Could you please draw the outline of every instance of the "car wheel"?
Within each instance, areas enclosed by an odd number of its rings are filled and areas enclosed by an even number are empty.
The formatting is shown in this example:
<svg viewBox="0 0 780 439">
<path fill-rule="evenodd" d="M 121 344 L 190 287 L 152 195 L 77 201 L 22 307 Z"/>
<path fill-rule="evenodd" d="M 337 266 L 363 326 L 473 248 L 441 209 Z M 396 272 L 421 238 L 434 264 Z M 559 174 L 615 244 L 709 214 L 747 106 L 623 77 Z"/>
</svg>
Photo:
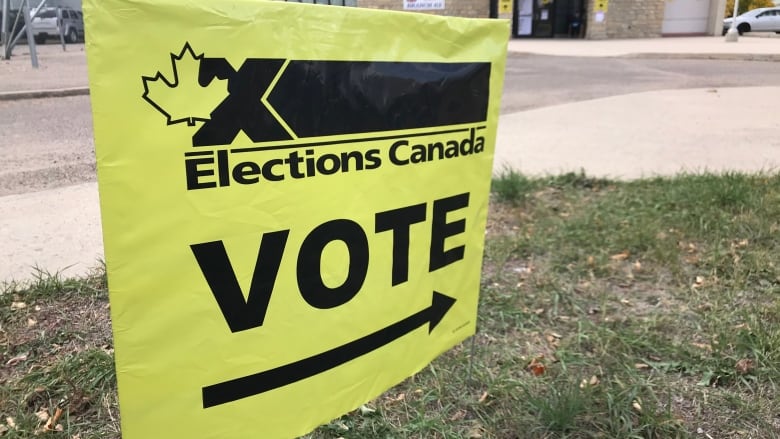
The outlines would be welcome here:
<svg viewBox="0 0 780 439">
<path fill-rule="evenodd" d="M 737 28 L 739 35 L 743 35 L 743 33 L 748 32 L 750 32 L 751 29 L 749 24 L 745 23 L 741 23 Z"/>
<path fill-rule="evenodd" d="M 71 44 L 79 42 L 78 41 L 78 34 L 75 28 L 70 28 L 66 36 L 66 41 Z"/>
<path fill-rule="evenodd" d="M 41 45 L 41 44 L 45 44 L 46 40 L 46 37 L 44 36 L 34 36 L 33 40 L 34 38 L 35 43 Z"/>
</svg>

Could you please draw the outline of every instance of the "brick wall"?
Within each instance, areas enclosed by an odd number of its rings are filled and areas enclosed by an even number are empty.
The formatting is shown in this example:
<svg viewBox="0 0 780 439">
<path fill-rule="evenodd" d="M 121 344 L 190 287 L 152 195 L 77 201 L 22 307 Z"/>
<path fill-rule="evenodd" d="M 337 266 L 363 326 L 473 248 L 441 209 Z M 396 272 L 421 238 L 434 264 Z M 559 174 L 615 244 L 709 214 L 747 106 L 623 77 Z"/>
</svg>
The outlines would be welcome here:
<svg viewBox="0 0 780 439">
<path fill-rule="evenodd" d="M 445 9 L 441 10 L 417 11 L 414 12 L 430 13 L 439 15 L 454 16 L 473 18 L 489 18 L 490 0 L 444 0 Z M 380 9 L 403 10 L 403 0 L 357 0 L 357 6 L 359 7 Z"/>
<path fill-rule="evenodd" d="M 617 38 L 639 38 L 660 37 L 664 16 L 665 0 L 608 0 L 607 11 L 604 15 L 604 22 L 596 22 L 596 0 L 588 0 L 588 23 L 587 38 L 592 39 Z"/>
</svg>

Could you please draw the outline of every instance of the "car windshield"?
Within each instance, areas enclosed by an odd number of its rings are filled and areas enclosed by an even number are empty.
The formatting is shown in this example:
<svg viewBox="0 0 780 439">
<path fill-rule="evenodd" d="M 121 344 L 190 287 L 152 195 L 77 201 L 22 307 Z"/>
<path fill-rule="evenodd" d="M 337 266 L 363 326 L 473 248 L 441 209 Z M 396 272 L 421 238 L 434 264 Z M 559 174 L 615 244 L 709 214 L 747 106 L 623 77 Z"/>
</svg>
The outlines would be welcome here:
<svg viewBox="0 0 780 439">
<path fill-rule="evenodd" d="M 767 9 L 755 9 L 750 11 L 749 11 L 742 14 L 738 17 L 752 17 L 756 16 L 762 12 L 766 10 Z"/>
<path fill-rule="evenodd" d="M 41 11 L 37 16 L 37 18 L 56 18 L 57 16 L 56 10 L 44 10 L 46 11 Z"/>
</svg>

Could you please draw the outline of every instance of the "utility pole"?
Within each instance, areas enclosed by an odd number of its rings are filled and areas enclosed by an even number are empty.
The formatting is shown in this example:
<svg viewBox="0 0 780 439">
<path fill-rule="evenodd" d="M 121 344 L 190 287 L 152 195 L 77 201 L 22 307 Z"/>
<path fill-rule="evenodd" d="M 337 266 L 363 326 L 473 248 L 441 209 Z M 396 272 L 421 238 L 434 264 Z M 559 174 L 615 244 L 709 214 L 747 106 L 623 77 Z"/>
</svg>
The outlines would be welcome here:
<svg viewBox="0 0 780 439">
<path fill-rule="evenodd" d="M 2 20 L 0 23 L 0 40 L 2 40 L 3 54 L 5 53 L 5 48 L 8 44 L 8 14 L 10 9 L 9 4 L 10 0 L 2 0 Z"/>
<path fill-rule="evenodd" d="M 38 63 L 36 47 L 33 34 L 32 25 L 32 21 L 42 8 L 46 4 L 47 0 L 41 0 L 39 4 L 35 9 L 33 14 L 30 13 L 29 0 L 22 0 L 20 14 L 22 14 L 24 20 L 24 24 L 17 35 L 14 37 L 8 33 L 6 28 L 6 37 L 3 41 L 4 45 L 3 58 L 7 60 L 11 58 L 13 49 L 18 41 L 21 37 L 21 32 L 25 30 L 30 50 L 32 64 L 34 68 L 38 68 Z M 7 12 L 10 12 L 10 0 L 1 0 Z M 6 22 L 6 13 L 3 13 L 3 22 Z M 14 26 L 19 21 L 17 15 Z"/>
<path fill-rule="evenodd" d="M 22 12 L 24 15 L 26 35 L 30 52 L 31 57 L 32 67 L 36 69 L 39 67 L 38 63 L 36 42 L 35 44 L 34 37 L 32 27 L 32 19 L 30 16 L 29 0 L 23 0 L 22 7 Z"/>
<path fill-rule="evenodd" d="M 732 19 L 730 28 L 726 34 L 725 39 L 726 42 L 737 42 L 739 33 L 737 29 L 736 22 L 738 12 L 739 0 L 735 0 Z"/>
</svg>

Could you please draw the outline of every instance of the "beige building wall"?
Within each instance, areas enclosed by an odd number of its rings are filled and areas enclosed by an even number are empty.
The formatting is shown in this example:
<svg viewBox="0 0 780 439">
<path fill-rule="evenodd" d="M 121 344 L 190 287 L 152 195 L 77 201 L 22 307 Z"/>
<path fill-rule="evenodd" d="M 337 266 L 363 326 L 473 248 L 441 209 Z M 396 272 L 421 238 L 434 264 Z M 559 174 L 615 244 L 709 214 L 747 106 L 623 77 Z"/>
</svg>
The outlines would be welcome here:
<svg viewBox="0 0 780 439">
<path fill-rule="evenodd" d="M 423 10 L 414 12 L 428 13 L 449 16 L 456 16 L 472 18 L 489 18 L 490 10 L 490 0 L 444 0 L 444 4 L 445 8 L 441 10 Z M 357 6 L 365 8 L 384 9 L 404 11 L 404 4 L 403 0 L 357 0 Z"/>
<path fill-rule="evenodd" d="M 726 0 L 711 0 L 710 14 L 709 19 L 709 35 L 721 35 L 723 26 L 723 21 L 725 14 Z"/>
<path fill-rule="evenodd" d="M 660 37 L 664 17 L 665 1 L 661 0 L 588 0 L 588 21 L 587 38 L 591 39 L 620 38 L 643 38 Z M 598 22 L 599 12 L 603 12 L 603 21 Z M 606 10 L 600 10 L 599 5 L 606 5 Z"/>
<path fill-rule="evenodd" d="M 666 6 L 666 0 L 587 0 L 587 14 L 588 18 L 586 39 L 626 38 L 644 38 L 661 37 Z M 726 0 L 709 0 L 709 14 L 705 33 L 712 35 L 719 35 L 722 28 L 723 12 Z M 596 19 L 599 7 L 603 8 L 606 4 L 606 10 L 603 14 L 603 21 L 599 23 Z"/>
</svg>

